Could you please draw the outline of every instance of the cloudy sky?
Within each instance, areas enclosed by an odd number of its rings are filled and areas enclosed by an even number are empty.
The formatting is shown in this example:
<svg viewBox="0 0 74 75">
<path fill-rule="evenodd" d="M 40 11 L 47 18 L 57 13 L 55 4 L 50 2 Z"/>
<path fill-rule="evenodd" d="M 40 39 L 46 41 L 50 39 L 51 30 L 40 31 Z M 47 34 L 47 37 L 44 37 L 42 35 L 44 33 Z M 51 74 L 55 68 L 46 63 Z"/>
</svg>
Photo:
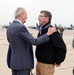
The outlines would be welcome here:
<svg viewBox="0 0 74 75">
<path fill-rule="evenodd" d="M 14 12 L 17 7 L 24 7 L 26 9 L 28 16 L 28 17 L 27 21 L 25 25 L 30 26 L 31 25 L 35 26 L 36 24 L 37 22 L 38 24 L 38 16 L 41 10 L 47 10 L 51 12 L 53 16 L 52 19 L 52 24 L 55 24 L 55 22 L 58 26 L 60 24 L 64 26 L 70 26 L 68 25 L 73 24 L 74 26 L 74 0 L 1 0 L 0 3 L 0 25 L 8 24 L 8 23 L 13 21 L 14 19 Z"/>
</svg>

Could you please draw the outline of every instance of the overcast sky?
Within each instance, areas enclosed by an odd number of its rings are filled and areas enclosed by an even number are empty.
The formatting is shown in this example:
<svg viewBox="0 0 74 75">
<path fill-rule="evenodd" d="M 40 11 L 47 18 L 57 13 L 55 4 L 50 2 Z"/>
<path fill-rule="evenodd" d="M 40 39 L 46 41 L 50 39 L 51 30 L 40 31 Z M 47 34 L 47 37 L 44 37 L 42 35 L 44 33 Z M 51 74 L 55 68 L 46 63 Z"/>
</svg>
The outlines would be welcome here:
<svg viewBox="0 0 74 75">
<path fill-rule="evenodd" d="M 27 22 L 24 24 L 28 26 L 31 25 L 35 26 L 36 24 L 37 22 L 38 24 L 38 16 L 41 10 L 47 10 L 51 12 L 52 14 L 52 24 L 55 24 L 55 22 L 58 26 L 60 24 L 64 26 L 70 26 L 68 25 L 73 24 L 74 26 L 74 0 L 0 0 L 0 25 L 8 24 L 10 20 L 11 23 L 14 19 L 14 12 L 17 7 L 24 7 L 26 9 L 28 16 Z"/>
</svg>

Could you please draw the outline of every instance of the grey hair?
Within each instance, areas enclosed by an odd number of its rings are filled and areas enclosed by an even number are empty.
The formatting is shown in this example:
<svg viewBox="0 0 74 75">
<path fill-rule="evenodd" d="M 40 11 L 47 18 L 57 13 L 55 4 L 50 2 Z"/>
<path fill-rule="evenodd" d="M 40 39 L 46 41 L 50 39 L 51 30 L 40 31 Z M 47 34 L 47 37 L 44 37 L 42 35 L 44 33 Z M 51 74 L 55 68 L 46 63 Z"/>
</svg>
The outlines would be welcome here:
<svg viewBox="0 0 74 75">
<path fill-rule="evenodd" d="M 19 7 L 15 10 L 14 17 L 16 20 L 22 12 L 23 14 L 23 12 L 25 9 L 21 7 Z"/>
</svg>

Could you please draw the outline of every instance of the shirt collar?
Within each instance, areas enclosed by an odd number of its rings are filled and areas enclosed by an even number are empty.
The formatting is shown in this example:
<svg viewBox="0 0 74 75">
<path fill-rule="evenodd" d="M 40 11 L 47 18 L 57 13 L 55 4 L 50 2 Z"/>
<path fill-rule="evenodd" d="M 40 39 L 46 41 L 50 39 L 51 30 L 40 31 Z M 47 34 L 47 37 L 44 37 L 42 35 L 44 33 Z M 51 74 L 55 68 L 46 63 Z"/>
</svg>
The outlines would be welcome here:
<svg viewBox="0 0 74 75">
<path fill-rule="evenodd" d="M 14 20 L 17 21 L 21 23 L 22 25 L 22 22 L 20 20 L 16 19 Z"/>
</svg>

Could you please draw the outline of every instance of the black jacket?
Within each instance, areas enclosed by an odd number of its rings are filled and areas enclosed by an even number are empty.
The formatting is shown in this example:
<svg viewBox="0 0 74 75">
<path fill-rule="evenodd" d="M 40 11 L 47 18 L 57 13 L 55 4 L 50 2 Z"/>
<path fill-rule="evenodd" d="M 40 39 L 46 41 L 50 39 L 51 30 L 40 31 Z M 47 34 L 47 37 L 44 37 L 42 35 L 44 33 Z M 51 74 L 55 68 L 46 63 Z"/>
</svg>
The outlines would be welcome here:
<svg viewBox="0 0 74 75">
<path fill-rule="evenodd" d="M 48 42 L 47 42 L 40 45 L 37 45 L 36 50 L 36 57 L 38 62 L 40 62 L 48 64 L 56 64 L 54 63 L 59 64 L 64 61 L 64 60 L 66 56 L 66 46 L 63 40 L 58 31 L 54 33 L 50 36 L 49 35 L 50 39 Z M 47 32 L 49 27 L 52 27 L 52 25 L 51 25 L 48 23 L 42 27 L 42 31 L 41 35 L 39 34 L 38 33 L 38 37 L 41 36 Z"/>
</svg>

